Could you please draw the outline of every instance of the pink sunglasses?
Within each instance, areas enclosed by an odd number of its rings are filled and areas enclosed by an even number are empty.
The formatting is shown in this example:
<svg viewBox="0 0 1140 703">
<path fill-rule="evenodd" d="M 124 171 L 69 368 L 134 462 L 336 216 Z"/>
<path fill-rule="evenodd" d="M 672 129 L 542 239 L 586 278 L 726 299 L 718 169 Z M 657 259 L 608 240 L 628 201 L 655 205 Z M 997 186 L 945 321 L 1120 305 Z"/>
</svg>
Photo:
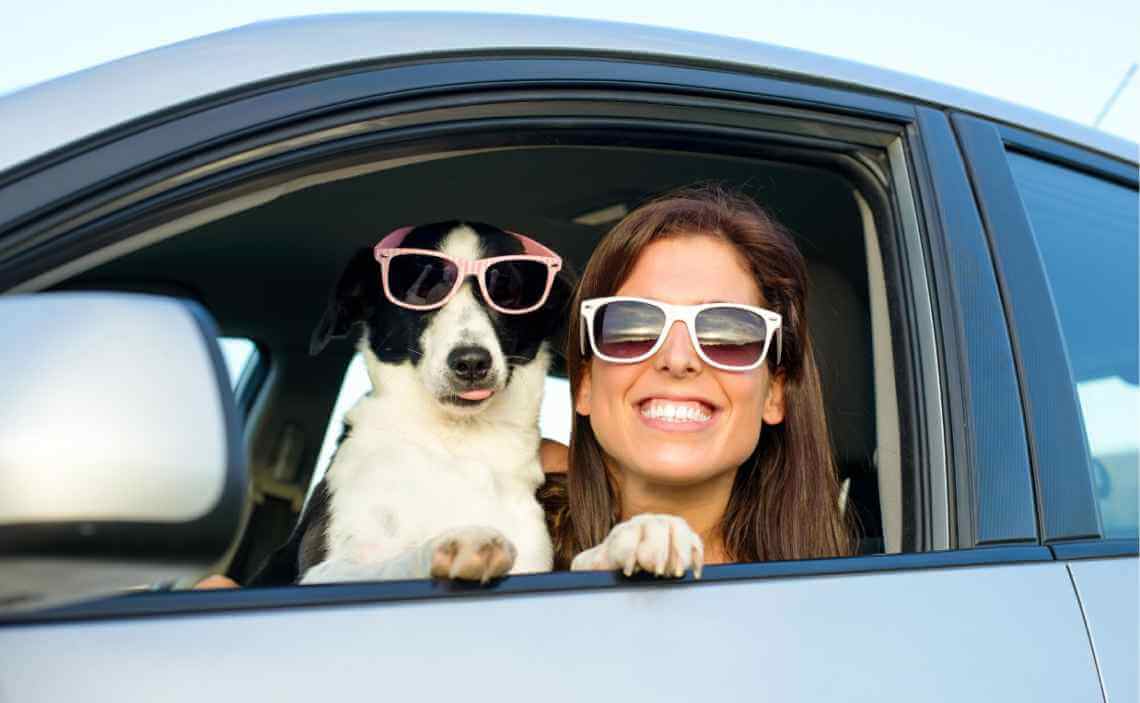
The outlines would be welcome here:
<svg viewBox="0 0 1140 703">
<path fill-rule="evenodd" d="M 562 263 L 561 258 L 551 250 L 530 238 L 511 232 L 524 246 L 524 254 L 493 257 L 474 260 L 458 259 L 434 250 L 398 247 L 413 227 L 407 226 L 392 231 L 374 247 L 374 257 L 381 264 L 383 289 L 387 298 L 396 305 L 413 310 L 430 310 L 442 307 L 459 291 L 468 276 L 476 276 L 484 299 L 492 309 L 505 314 L 523 314 L 538 309 L 548 298 L 554 278 Z"/>
</svg>

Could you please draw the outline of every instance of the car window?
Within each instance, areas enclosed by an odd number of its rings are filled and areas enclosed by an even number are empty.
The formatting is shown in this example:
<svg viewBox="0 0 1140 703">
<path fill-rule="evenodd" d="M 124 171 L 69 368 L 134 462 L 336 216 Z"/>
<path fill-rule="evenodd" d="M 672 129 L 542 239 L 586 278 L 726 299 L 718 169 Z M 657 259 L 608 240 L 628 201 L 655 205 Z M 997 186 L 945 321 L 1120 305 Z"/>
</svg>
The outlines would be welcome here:
<svg viewBox="0 0 1140 703">
<path fill-rule="evenodd" d="M 1140 470 L 1140 439 L 1135 422 L 1140 413 L 1140 387 L 1138 383 L 1138 290 L 1137 191 L 1025 155 L 1010 153 L 1010 164 L 1029 216 L 1044 263 L 1062 329 L 1092 457 L 1094 488 L 1106 537 L 1136 537 L 1138 474 Z"/>
<path fill-rule="evenodd" d="M 555 144 L 425 155 L 410 163 L 381 156 L 363 170 L 334 168 L 314 179 L 300 178 L 265 205 L 226 213 L 95 268 L 69 285 L 141 280 L 170 261 L 170 285 L 201 291 L 229 330 L 258 330 L 258 348 L 269 355 L 258 365 L 242 364 L 242 345 L 249 354 L 253 345 L 223 340 L 231 375 L 239 385 L 272 362 L 275 370 L 254 402 L 248 392 L 246 446 L 250 448 L 254 498 L 247 529 L 226 571 L 247 584 L 288 539 L 310 489 L 331 464 L 347 411 L 371 388 L 362 360 L 327 354 L 312 358 L 308 347 L 320 305 L 354 253 L 389 226 L 440 219 L 440 209 L 510 226 L 537 236 L 566 257 L 569 269 L 578 272 L 613 218 L 652 196 L 708 179 L 738 189 L 779 216 L 804 251 L 812 288 L 814 346 L 842 491 L 838 503 L 858 528 L 860 553 L 918 551 L 933 543 L 912 518 L 912 495 L 903 491 L 904 471 L 927 471 L 926 457 L 899 441 L 900 424 L 916 421 L 908 401 L 900 408 L 874 385 L 879 374 L 924 396 L 938 394 L 937 385 L 895 371 L 888 329 L 871 324 L 872 309 L 887 321 L 891 298 L 876 243 L 900 236 L 876 215 L 890 206 L 892 194 L 848 178 L 845 156 L 823 166 L 808 158 L 748 159 L 714 152 L 661 150 L 654 141 L 639 148 Z M 548 377 L 538 424 L 542 437 L 567 443 L 572 412 L 566 380 Z M 220 263 L 215 249 L 239 240 L 245 253 L 279 251 L 283 269 L 253 273 L 236 254 Z M 428 196 L 431 182 L 466 184 L 444 208 Z M 889 541 L 883 537 L 883 514 L 899 527 Z M 486 173 L 508 175 L 516 185 L 491 184 Z M 395 210 L 364 194 L 388 192 Z M 921 225 L 915 220 L 903 236 L 919 241 Z M 946 503 L 934 496 L 930 504 L 945 518 Z M 587 180 L 560 175 L 586 172 L 598 175 Z M 249 298 L 251 282 L 260 288 L 256 301 Z M 313 231 L 330 231 L 328 238 L 313 239 Z M 549 174 L 549 181 L 536 180 L 534 173 Z M 257 301 L 273 300 L 272 312 Z"/>
<path fill-rule="evenodd" d="M 244 371 L 257 361 L 257 347 L 250 339 L 233 337 L 220 337 L 219 341 L 232 388 L 236 389 Z"/>
<path fill-rule="evenodd" d="M 310 489 L 319 482 L 328 466 L 341 435 L 344 415 L 362 396 L 372 390 L 361 354 L 356 354 L 348 366 L 327 426 L 310 483 Z M 541 436 L 568 445 L 572 417 L 569 393 L 569 381 L 563 377 L 547 376 L 539 420 Z"/>
</svg>

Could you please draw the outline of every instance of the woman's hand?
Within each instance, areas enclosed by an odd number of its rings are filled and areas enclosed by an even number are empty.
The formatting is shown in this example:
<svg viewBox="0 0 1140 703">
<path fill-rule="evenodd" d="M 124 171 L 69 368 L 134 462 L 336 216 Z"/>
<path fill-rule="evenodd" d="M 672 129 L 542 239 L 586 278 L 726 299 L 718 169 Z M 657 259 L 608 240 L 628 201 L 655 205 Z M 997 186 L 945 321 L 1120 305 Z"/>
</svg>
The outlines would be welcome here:
<svg viewBox="0 0 1140 703">
<path fill-rule="evenodd" d="M 660 577 L 682 577 L 687 569 L 692 568 L 694 578 L 700 579 L 704 556 L 702 540 L 681 517 L 662 514 L 642 514 L 615 526 L 603 543 L 581 553 L 574 558 L 570 570 L 622 570 L 627 577 L 639 571 L 646 571 Z"/>
</svg>

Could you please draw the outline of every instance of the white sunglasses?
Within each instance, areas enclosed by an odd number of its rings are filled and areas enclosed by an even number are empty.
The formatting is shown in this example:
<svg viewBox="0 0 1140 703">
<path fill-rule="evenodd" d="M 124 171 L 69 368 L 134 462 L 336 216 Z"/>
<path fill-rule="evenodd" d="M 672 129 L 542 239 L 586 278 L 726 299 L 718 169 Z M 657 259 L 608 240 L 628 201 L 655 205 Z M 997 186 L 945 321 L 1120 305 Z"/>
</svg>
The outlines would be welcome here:
<svg viewBox="0 0 1140 703">
<path fill-rule="evenodd" d="M 658 353 L 675 321 L 682 321 L 688 330 L 693 347 L 703 361 L 716 368 L 729 371 L 744 371 L 756 369 L 764 362 L 772 337 L 776 336 L 777 365 L 782 356 L 781 314 L 757 307 L 730 303 L 713 303 L 694 305 L 675 305 L 644 298 L 615 296 L 582 300 L 580 311 L 582 319 L 580 344 L 583 355 L 587 352 L 587 338 L 591 350 L 598 358 L 611 363 L 631 364 L 641 362 Z"/>
</svg>

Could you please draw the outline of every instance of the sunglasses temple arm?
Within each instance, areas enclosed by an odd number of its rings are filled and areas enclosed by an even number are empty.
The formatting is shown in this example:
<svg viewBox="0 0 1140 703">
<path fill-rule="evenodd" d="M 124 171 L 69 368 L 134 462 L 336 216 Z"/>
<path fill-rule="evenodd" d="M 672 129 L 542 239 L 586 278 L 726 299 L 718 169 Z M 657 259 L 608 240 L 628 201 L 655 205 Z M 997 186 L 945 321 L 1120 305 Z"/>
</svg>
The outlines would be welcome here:
<svg viewBox="0 0 1140 703">
<path fill-rule="evenodd" d="M 777 365 L 780 365 L 782 356 L 782 327 L 777 329 Z"/>
</svg>

